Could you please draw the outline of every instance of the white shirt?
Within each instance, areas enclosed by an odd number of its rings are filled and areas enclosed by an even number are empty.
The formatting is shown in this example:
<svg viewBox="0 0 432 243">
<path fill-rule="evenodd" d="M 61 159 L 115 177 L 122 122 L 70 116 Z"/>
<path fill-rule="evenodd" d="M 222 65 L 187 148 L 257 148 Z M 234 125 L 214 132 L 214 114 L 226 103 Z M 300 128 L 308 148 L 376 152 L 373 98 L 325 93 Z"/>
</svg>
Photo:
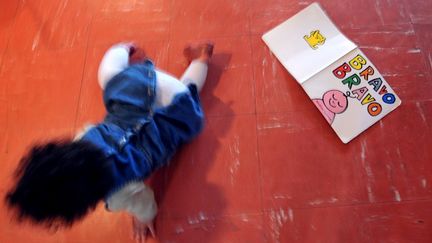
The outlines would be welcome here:
<svg viewBox="0 0 432 243">
<path fill-rule="evenodd" d="M 135 216 L 140 222 L 145 223 L 151 223 L 156 215 L 157 213 L 157 205 L 154 198 L 154 194 L 151 188 L 146 185 L 143 181 L 134 181 L 129 183 L 124 186 L 119 190 L 113 193 L 106 201 L 108 211 L 115 212 L 122 211 L 126 211 Z M 84 129 L 75 136 L 74 140 L 80 139 L 87 131 L 93 127 L 93 125 L 86 125 Z"/>
<path fill-rule="evenodd" d="M 106 201 L 108 210 L 113 212 L 120 211 L 126 211 L 135 216 L 140 222 L 144 223 L 148 223 L 152 222 L 157 213 L 157 205 L 154 198 L 154 194 L 151 188 L 146 186 L 143 182 L 139 181 L 129 183 L 122 188 L 118 191 L 111 195 Z"/>
</svg>

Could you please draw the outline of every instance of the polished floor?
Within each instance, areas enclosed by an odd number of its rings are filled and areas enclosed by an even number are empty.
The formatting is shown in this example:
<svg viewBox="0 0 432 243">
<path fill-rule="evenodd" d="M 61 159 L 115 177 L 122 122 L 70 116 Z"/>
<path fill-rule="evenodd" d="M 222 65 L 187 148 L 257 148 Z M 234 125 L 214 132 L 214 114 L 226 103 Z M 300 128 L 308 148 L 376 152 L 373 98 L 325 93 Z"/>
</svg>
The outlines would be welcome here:
<svg viewBox="0 0 432 243">
<path fill-rule="evenodd" d="M 159 67 L 177 75 L 181 74 L 185 67 L 182 50 L 185 43 L 210 39 L 216 43 L 215 54 L 202 98 L 207 118 L 206 128 L 200 137 L 182 149 L 169 168 L 158 171 L 152 179 L 160 209 L 156 222 L 158 238 L 148 242 L 264 242 L 385 243 L 432 242 L 432 0 L 368 0 L 348 1 L 326 0 L 319 1 L 334 21 L 349 38 L 356 42 L 378 68 L 403 101 L 402 106 L 347 145 L 342 144 L 302 89 L 271 54 L 260 38 L 263 33 L 308 5 L 312 1 L 273 0 L 87 0 L 0 0 L 0 197 L 10 188 L 13 171 L 21 155 L 33 142 L 72 135 L 85 124 L 100 121 L 104 114 L 101 92 L 96 81 L 97 68 L 104 51 L 115 42 L 133 40 L 142 46 Z M 41 228 L 13 223 L 2 201 L 0 207 L 0 243 L 17 243 L 134 242 L 129 215 L 105 212 L 102 203 L 95 212 L 69 230 L 48 233 Z"/>
</svg>

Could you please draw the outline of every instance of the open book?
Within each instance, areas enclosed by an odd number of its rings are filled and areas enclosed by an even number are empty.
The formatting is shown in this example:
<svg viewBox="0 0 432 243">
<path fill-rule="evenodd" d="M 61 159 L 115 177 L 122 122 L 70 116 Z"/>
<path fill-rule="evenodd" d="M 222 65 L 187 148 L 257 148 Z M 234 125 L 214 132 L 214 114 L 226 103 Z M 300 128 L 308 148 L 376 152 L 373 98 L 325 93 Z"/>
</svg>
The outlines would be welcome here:
<svg viewBox="0 0 432 243">
<path fill-rule="evenodd" d="M 314 3 L 262 36 L 263 40 L 278 59 L 302 87 L 343 142 L 347 143 L 362 132 L 400 105 L 401 101 L 376 68 L 354 43 L 345 37 L 331 21 L 322 9 L 318 3 Z"/>
</svg>

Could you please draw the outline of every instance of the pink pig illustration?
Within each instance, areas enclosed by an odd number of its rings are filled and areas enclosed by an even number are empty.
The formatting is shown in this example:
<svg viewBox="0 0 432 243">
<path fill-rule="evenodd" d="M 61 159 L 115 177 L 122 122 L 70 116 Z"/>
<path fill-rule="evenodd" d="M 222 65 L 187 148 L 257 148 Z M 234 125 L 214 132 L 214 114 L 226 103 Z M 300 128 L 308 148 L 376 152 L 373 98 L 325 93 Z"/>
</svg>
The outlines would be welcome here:
<svg viewBox="0 0 432 243">
<path fill-rule="evenodd" d="M 327 92 L 323 95 L 322 99 L 311 99 L 329 123 L 331 125 L 335 117 L 335 114 L 340 114 L 344 112 L 347 108 L 348 106 L 348 100 L 346 95 L 342 92 L 338 90 L 331 90 Z"/>
</svg>

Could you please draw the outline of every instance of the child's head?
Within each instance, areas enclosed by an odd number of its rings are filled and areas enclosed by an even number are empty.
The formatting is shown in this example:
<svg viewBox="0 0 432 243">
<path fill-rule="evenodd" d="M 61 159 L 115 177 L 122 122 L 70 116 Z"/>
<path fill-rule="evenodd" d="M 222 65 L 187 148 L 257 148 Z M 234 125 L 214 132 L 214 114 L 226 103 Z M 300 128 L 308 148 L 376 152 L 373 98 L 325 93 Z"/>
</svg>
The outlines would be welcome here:
<svg viewBox="0 0 432 243">
<path fill-rule="evenodd" d="M 348 102 L 347 98 L 345 94 L 338 90 L 331 90 L 326 92 L 323 96 L 323 101 L 326 108 L 330 111 L 336 114 L 338 114 L 342 113 L 346 110 L 348 106 Z"/>
<path fill-rule="evenodd" d="M 16 185 L 6 196 L 7 205 L 15 209 L 19 220 L 29 220 L 35 223 L 50 227 L 70 226 L 76 221 L 83 218 L 87 213 L 95 208 L 97 204 L 108 192 L 112 188 L 113 180 L 111 171 L 107 161 L 101 151 L 93 145 L 84 141 L 63 141 L 50 142 L 46 144 L 34 146 L 22 159 L 16 171 Z"/>
</svg>

